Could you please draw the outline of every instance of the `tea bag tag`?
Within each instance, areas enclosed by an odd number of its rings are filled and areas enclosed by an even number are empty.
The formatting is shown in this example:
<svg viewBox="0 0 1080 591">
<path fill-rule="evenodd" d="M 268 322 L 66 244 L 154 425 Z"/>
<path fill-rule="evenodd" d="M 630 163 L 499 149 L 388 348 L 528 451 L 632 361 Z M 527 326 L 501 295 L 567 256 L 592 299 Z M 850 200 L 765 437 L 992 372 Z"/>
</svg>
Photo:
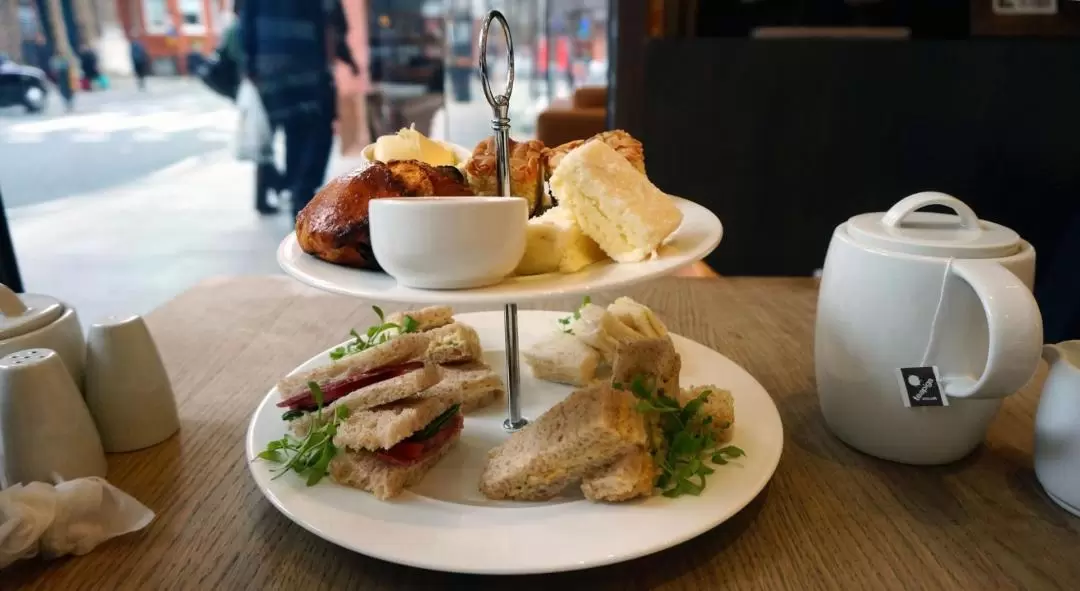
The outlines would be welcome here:
<svg viewBox="0 0 1080 591">
<path fill-rule="evenodd" d="M 937 366 L 929 365 L 929 360 L 935 347 L 951 269 L 954 259 L 950 257 L 945 264 L 939 296 L 929 330 L 928 341 L 919 366 L 897 368 L 896 373 L 905 408 L 942 407 L 949 405 Z"/>
<path fill-rule="evenodd" d="M 948 399 L 944 392 L 937 366 L 919 366 L 915 367 L 898 368 L 896 372 L 905 407 L 909 408 L 949 406 Z"/>
</svg>

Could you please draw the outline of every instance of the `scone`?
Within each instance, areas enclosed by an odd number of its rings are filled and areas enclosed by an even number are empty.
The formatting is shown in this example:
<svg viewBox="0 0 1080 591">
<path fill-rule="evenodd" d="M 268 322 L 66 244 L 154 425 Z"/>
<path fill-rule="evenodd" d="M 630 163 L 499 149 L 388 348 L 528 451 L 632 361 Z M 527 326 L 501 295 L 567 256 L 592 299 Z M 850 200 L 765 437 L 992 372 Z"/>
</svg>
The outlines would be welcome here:
<svg viewBox="0 0 1080 591">
<path fill-rule="evenodd" d="M 570 210 L 564 207 L 554 207 L 538 217 L 529 220 L 526 230 L 526 249 L 523 257 L 515 271 L 516 275 L 531 275 L 555 272 L 566 273 L 574 273 L 596 262 L 606 260 L 607 256 L 595 241 L 584 234 Z"/>
<path fill-rule="evenodd" d="M 528 199 L 530 215 L 538 213 L 540 208 L 543 180 L 542 167 L 544 144 L 536 140 L 520 142 L 511 139 L 508 148 L 510 160 L 510 195 Z M 489 196 L 497 196 L 497 159 L 494 140 L 491 136 L 476 145 L 470 160 L 465 167 L 466 178 L 471 189 L 476 195 Z"/>
<path fill-rule="evenodd" d="M 589 141 L 597 140 L 605 143 L 621 155 L 638 171 L 645 175 L 644 149 L 642 143 L 623 130 L 612 130 L 599 133 L 586 140 L 574 140 L 553 148 L 545 149 L 544 154 L 545 173 L 546 178 L 550 178 L 564 157 L 571 151 Z"/>
<path fill-rule="evenodd" d="M 551 188 L 558 202 L 572 211 L 583 232 L 594 240 L 614 260 L 620 262 L 637 262 L 649 257 L 669 235 L 677 229 L 682 221 L 682 213 L 671 198 L 652 184 L 645 175 L 639 173 L 626 159 L 605 143 L 598 141 L 590 141 L 572 151 L 562 159 L 551 179 Z"/>
</svg>

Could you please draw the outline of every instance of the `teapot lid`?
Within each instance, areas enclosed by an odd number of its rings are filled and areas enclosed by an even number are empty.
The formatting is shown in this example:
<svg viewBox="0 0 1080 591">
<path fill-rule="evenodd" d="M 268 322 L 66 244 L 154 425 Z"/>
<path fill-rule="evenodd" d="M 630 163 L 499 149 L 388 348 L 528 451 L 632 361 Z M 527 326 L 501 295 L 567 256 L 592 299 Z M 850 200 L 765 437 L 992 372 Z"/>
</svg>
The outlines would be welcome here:
<svg viewBox="0 0 1080 591">
<path fill-rule="evenodd" d="M 860 245 L 889 251 L 928 256 L 963 258 L 998 258 L 1014 254 L 1022 248 L 1022 240 L 1016 232 L 1004 226 L 979 219 L 971 208 L 955 197 L 936 192 L 921 192 L 903 199 L 886 212 L 862 214 L 851 218 L 846 225 L 849 233 Z M 930 205 L 941 205 L 953 210 L 957 215 L 915 211 Z"/>
<path fill-rule="evenodd" d="M 28 294 L 18 295 L 0 283 L 0 341 L 20 336 L 40 329 L 53 323 L 63 315 L 65 307 L 59 300 L 45 295 Z"/>
</svg>

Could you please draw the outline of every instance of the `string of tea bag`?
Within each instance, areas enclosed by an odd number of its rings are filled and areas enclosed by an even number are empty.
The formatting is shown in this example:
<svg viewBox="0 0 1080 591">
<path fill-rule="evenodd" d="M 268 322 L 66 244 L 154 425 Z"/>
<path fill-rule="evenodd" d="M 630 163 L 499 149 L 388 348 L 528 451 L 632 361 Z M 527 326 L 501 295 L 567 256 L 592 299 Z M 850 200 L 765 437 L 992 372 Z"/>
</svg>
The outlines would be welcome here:
<svg viewBox="0 0 1080 591">
<path fill-rule="evenodd" d="M 949 278 L 954 258 L 950 257 L 947 261 L 945 266 L 937 304 L 932 319 L 928 340 L 919 366 L 927 366 L 931 352 L 936 341 L 940 317 L 943 307 Z"/>
</svg>

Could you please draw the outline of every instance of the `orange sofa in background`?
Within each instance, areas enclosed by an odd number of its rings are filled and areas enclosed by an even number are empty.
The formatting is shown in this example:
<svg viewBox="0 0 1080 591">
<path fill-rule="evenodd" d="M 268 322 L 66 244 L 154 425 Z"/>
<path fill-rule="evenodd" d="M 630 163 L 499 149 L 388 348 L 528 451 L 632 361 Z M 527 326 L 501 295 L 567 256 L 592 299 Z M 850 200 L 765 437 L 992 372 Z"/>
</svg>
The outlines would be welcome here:
<svg viewBox="0 0 1080 591">
<path fill-rule="evenodd" d="M 575 91 L 571 99 L 560 99 L 552 102 L 550 106 L 538 115 L 536 130 L 537 139 L 552 147 L 577 139 L 587 138 L 607 129 L 607 87 L 582 87 Z"/>
</svg>

